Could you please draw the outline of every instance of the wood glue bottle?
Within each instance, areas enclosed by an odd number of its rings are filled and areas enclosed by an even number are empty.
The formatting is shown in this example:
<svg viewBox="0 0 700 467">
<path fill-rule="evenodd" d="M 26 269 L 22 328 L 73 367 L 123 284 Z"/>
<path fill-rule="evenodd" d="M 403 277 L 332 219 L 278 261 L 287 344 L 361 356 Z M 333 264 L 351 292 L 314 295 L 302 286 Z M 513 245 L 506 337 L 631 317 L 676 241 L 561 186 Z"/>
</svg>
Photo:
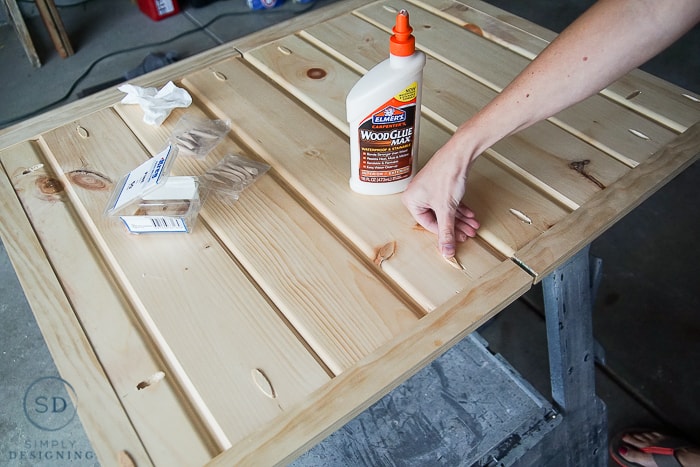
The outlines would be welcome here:
<svg viewBox="0 0 700 467">
<path fill-rule="evenodd" d="M 427 57 L 421 52 L 416 50 L 407 10 L 400 10 L 397 16 L 390 43 L 390 57 L 374 67 L 356 83 L 349 93 L 346 100 L 347 118 L 350 125 L 351 167 L 350 188 L 360 194 L 379 195 L 398 193 L 405 190 L 415 173 L 417 156 L 421 98 L 422 73 Z"/>
</svg>

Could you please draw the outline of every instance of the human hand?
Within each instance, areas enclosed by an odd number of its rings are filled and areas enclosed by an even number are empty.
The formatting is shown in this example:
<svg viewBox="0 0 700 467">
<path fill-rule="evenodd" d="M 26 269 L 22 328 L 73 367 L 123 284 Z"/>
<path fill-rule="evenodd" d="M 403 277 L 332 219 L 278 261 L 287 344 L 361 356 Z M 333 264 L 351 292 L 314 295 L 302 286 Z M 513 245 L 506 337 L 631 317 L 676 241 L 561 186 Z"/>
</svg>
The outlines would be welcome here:
<svg viewBox="0 0 700 467">
<path fill-rule="evenodd" d="M 451 153 L 447 147 L 443 147 L 433 157 L 423 169 L 419 171 L 402 195 L 402 201 L 416 221 L 427 230 L 438 235 L 438 249 L 445 258 L 452 258 L 455 254 L 457 242 L 464 242 L 467 238 L 475 236 L 479 225 L 474 213 L 461 201 L 465 192 L 468 163 L 463 163 L 464 159 L 458 155 Z"/>
</svg>

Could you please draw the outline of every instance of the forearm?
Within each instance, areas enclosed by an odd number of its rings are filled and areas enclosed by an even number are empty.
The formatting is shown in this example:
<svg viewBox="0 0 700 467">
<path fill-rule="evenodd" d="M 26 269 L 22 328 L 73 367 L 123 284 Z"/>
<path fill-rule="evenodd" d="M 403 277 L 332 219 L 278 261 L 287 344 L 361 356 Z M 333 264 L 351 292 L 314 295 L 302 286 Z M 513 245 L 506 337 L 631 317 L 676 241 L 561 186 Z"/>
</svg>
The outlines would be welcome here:
<svg viewBox="0 0 700 467">
<path fill-rule="evenodd" d="M 461 126 L 447 142 L 417 174 L 401 198 L 413 216 L 422 226 L 438 235 L 438 246 L 444 257 L 453 257 L 457 243 L 475 235 L 479 225 L 472 211 L 462 203 L 468 174 L 473 160 L 486 149 L 504 137 L 544 119 L 597 92 L 631 69 L 638 66 L 669 45 L 697 22 L 700 15 L 700 0 L 600 0 L 567 29 L 511 82 L 497 97 Z"/>
<path fill-rule="evenodd" d="M 696 23 L 700 17 L 700 2 L 696 0 L 678 0 L 671 2 L 652 0 L 601 0 L 574 22 L 521 73 L 512 82 L 501 94 L 457 130 L 454 143 L 465 143 L 468 138 L 475 152 L 472 158 L 502 138 L 549 117 L 599 91 L 630 70 L 640 65 L 667 47 Z"/>
</svg>

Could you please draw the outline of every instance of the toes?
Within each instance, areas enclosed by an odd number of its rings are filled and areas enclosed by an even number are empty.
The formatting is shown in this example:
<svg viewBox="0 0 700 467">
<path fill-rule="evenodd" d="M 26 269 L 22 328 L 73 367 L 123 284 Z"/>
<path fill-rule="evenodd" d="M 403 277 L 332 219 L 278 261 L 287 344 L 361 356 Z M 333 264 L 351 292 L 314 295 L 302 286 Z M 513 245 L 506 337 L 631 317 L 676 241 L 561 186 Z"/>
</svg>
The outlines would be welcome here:
<svg viewBox="0 0 700 467">
<path fill-rule="evenodd" d="M 638 464 L 645 467 L 655 467 L 656 465 L 652 455 L 644 453 L 632 447 L 621 446 L 618 451 L 621 457 L 630 462 Z"/>
<path fill-rule="evenodd" d="M 618 454 L 627 461 L 646 467 L 656 467 L 657 465 L 652 454 L 643 451 L 644 448 L 661 445 L 668 437 L 658 432 L 650 431 L 648 432 L 643 432 L 627 433 L 621 438 L 622 444 L 618 450 Z"/>
<path fill-rule="evenodd" d="M 665 436 L 660 433 L 656 432 L 640 432 L 638 433 L 630 433 L 626 434 L 622 437 L 622 441 L 627 444 L 636 448 L 642 448 L 656 445 L 665 439 Z"/>
</svg>

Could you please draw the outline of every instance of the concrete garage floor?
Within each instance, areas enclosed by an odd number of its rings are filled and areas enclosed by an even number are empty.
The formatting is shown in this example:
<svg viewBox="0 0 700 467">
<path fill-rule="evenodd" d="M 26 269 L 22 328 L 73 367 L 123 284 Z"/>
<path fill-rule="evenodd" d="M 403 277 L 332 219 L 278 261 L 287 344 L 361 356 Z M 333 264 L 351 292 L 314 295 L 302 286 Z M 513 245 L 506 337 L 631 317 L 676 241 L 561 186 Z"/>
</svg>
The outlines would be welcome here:
<svg viewBox="0 0 700 467">
<path fill-rule="evenodd" d="M 674 431 L 700 444 L 700 297 L 697 289 L 700 272 L 700 251 L 696 245 L 700 227 L 698 180 L 700 175 L 697 162 L 593 243 L 591 252 L 604 260 L 604 273 L 594 315 L 594 334 L 606 351 L 607 363 L 597 368 L 597 391 L 608 407 L 610 436 L 627 426 L 648 426 Z M 59 58 L 30 3 L 21 3 L 44 66 L 32 69 L 3 11 L 0 17 L 0 127 L 60 99 L 95 59 L 120 49 L 159 42 L 163 44 L 109 57 L 97 64 L 76 88 L 75 92 L 118 78 L 138 65 L 148 52 L 173 51 L 183 58 L 290 17 L 304 6 L 290 2 L 273 13 L 250 13 L 243 0 L 221 0 L 203 8 L 186 7 L 183 14 L 155 23 L 139 12 L 132 2 L 105 0 L 57 0 L 62 17 L 77 53 L 68 59 Z M 93 465 L 97 464 L 78 418 L 68 419 L 60 430 L 46 431 L 24 416 L 23 399 L 37 379 L 59 376 L 3 247 L 0 251 L 0 419 L 0 465 Z M 492 350 L 500 354 L 542 394 L 549 395 L 544 323 L 539 289 L 534 290 L 505 310 L 480 331 Z M 642 68 L 694 92 L 700 92 L 700 31 L 697 27 L 671 48 Z M 554 1 L 490 0 L 494 4 L 558 32 L 590 4 L 591 0 Z M 449 353 L 438 366 L 456 375 L 464 367 L 457 353 Z M 59 450 L 74 452 L 72 460 L 26 458 L 30 452 L 45 453 Z M 228 14 L 202 30 L 198 28 L 221 14 Z M 313 465 L 311 456 L 299 463 Z M 332 2 L 319 0 L 317 7 Z M 363 461 L 373 465 L 371 456 Z"/>
</svg>

